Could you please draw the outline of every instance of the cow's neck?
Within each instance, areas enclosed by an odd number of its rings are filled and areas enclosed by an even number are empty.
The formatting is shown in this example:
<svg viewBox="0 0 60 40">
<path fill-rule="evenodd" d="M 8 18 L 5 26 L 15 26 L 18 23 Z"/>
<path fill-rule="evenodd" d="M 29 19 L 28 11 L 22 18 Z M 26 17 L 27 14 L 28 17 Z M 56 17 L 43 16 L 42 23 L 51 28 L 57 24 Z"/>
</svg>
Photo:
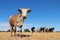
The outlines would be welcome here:
<svg viewBox="0 0 60 40">
<path fill-rule="evenodd" d="M 24 20 L 23 15 L 22 17 L 22 13 L 20 13 L 18 14 L 16 15 Z"/>
</svg>

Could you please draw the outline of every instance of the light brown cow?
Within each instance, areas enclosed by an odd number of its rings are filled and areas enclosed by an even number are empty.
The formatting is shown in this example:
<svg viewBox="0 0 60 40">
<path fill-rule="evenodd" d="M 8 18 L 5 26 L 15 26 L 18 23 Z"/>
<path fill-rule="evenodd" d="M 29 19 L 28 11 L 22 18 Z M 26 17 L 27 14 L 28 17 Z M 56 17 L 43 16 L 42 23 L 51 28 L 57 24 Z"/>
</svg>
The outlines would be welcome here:
<svg viewBox="0 0 60 40">
<path fill-rule="evenodd" d="M 37 28 L 36 32 L 41 32 L 40 28 Z"/>
<path fill-rule="evenodd" d="M 11 16 L 10 17 L 9 22 L 11 27 L 10 32 L 11 30 L 11 35 L 12 37 L 13 28 L 14 30 L 14 35 L 16 35 L 16 27 L 19 27 L 21 32 L 22 28 L 22 27 L 24 20 L 25 18 L 26 20 L 27 13 L 31 12 L 30 11 L 29 7 L 28 9 L 24 8 L 20 8 L 18 9 L 19 13 L 18 14 Z"/>
</svg>

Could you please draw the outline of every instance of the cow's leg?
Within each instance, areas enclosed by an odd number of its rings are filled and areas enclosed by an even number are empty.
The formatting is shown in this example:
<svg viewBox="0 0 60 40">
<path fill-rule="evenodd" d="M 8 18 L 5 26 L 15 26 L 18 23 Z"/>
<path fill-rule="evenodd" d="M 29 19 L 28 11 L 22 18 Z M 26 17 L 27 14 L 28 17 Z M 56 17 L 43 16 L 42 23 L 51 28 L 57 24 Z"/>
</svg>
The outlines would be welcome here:
<svg viewBox="0 0 60 40">
<path fill-rule="evenodd" d="M 44 30 L 46 30 L 44 27 L 43 32 L 47 32 Z"/>
<path fill-rule="evenodd" d="M 14 27 L 14 36 L 16 36 L 16 27 Z"/>
<path fill-rule="evenodd" d="M 22 36 L 22 26 L 20 26 L 20 33 Z"/>
<path fill-rule="evenodd" d="M 12 37 L 13 28 L 12 26 L 10 30 L 11 31 L 11 35 Z"/>
<path fill-rule="evenodd" d="M 20 28 L 20 32 L 22 32 L 22 28 Z"/>
</svg>

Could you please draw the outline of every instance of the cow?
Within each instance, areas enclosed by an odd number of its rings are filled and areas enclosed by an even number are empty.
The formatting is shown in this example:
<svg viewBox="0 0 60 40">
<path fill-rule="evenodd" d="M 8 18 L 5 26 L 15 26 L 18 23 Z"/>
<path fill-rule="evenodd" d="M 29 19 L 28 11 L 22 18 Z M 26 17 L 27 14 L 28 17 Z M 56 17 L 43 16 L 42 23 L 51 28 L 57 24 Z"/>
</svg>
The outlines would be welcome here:
<svg viewBox="0 0 60 40">
<path fill-rule="evenodd" d="M 49 32 L 49 28 L 45 28 L 45 32 Z"/>
<path fill-rule="evenodd" d="M 28 8 L 19 8 L 18 11 L 19 13 L 15 15 L 11 16 L 10 15 L 9 21 L 11 34 L 12 37 L 12 33 L 14 30 L 14 37 L 16 34 L 16 27 L 19 27 L 21 32 L 22 30 L 23 23 L 25 18 L 26 20 L 27 13 L 31 12 L 32 11 Z"/>
<path fill-rule="evenodd" d="M 49 32 L 53 32 L 54 28 L 49 28 L 48 30 Z"/>
<path fill-rule="evenodd" d="M 45 32 L 45 27 L 41 27 L 40 30 L 41 32 Z"/>
<path fill-rule="evenodd" d="M 32 34 L 35 30 L 34 31 L 35 27 L 34 27 L 31 28 Z"/>
<path fill-rule="evenodd" d="M 36 28 L 38 29 L 36 30 L 37 32 L 41 32 L 40 28 Z"/>
</svg>

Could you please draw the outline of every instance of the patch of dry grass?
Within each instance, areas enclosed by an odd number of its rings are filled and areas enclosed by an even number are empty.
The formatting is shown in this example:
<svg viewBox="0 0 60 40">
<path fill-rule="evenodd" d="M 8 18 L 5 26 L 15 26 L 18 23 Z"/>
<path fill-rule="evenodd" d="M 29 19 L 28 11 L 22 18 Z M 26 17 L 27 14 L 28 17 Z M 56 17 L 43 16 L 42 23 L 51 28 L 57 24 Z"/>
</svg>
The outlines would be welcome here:
<svg viewBox="0 0 60 40">
<path fill-rule="evenodd" d="M 11 32 L 0 32 L 0 40 L 60 40 L 60 33 L 56 32 L 50 33 L 38 33 L 34 32 L 36 33 L 27 32 L 23 32 L 22 35 L 23 36 L 18 36 L 19 33 L 18 32 L 16 36 L 12 36 L 11 38 L 10 33 Z"/>
</svg>

